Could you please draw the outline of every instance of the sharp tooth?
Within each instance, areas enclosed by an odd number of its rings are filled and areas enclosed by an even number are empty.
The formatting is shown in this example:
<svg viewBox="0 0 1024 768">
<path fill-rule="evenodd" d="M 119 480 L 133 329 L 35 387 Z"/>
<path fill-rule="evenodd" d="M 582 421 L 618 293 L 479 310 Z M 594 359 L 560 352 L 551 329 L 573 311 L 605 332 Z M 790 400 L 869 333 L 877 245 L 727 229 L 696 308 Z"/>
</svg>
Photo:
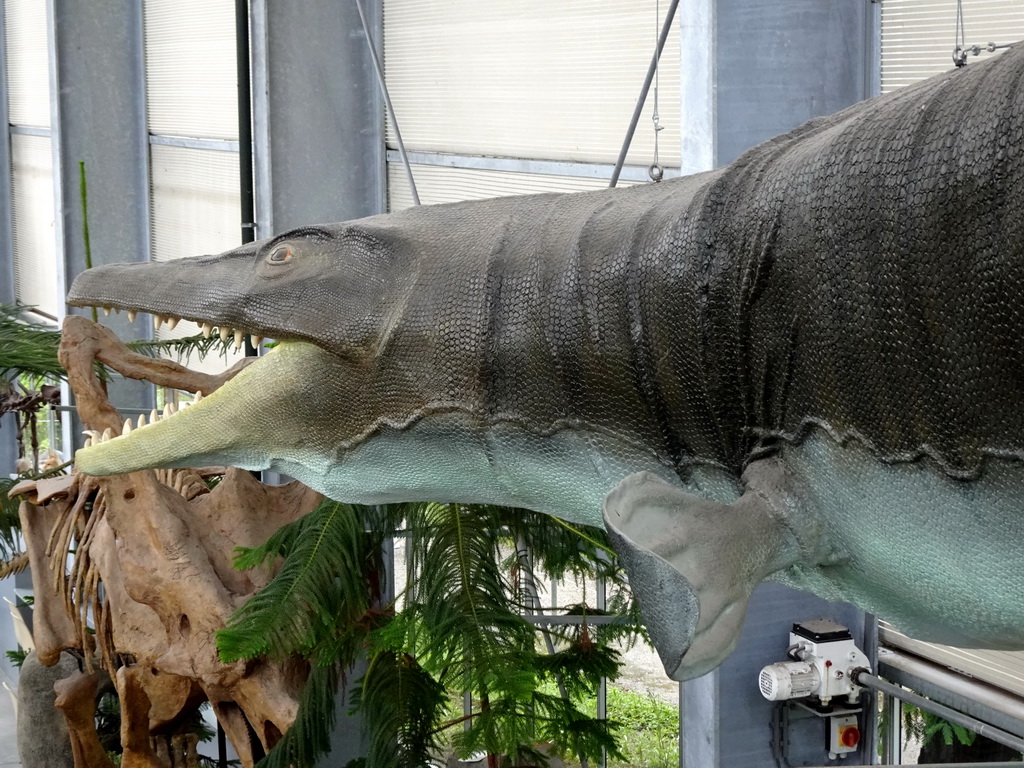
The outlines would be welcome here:
<svg viewBox="0 0 1024 768">
<path fill-rule="evenodd" d="M 201 327 L 202 335 L 207 339 L 211 337 L 212 333 L 212 325 L 209 323 L 203 323 Z"/>
<path fill-rule="evenodd" d="M 133 310 L 128 310 L 127 314 L 129 321 L 133 323 L 135 320 L 137 316 L 137 311 Z"/>
<path fill-rule="evenodd" d="M 88 448 L 92 446 L 93 444 L 93 439 L 92 437 L 88 437 L 85 441 L 83 446 L 84 448 Z"/>
<path fill-rule="evenodd" d="M 263 337 L 250 335 L 251 342 L 254 348 L 258 348 L 263 341 Z"/>
<path fill-rule="evenodd" d="M 231 329 L 226 326 L 220 326 L 219 330 L 219 334 L 221 341 L 226 341 L 231 333 Z"/>
<path fill-rule="evenodd" d="M 130 419 L 125 419 L 122 431 L 122 436 L 130 434 L 132 430 L 132 425 Z"/>
<path fill-rule="evenodd" d="M 244 334 L 241 330 L 234 330 L 234 349 L 237 350 L 241 347 L 243 342 Z"/>
<path fill-rule="evenodd" d="M 113 310 L 115 314 L 115 315 L 120 314 L 120 308 L 114 307 Z"/>
<path fill-rule="evenodd" d="M 147 420 L 145 414 L 140 414 L 137 421 L 137 428 L 141 428 L 147 426 Z"/>
<path fill-rule="evenodd" d="M 160 419 L 160 418 L 157 410 L 155 408 L 151 410 L 149 419 L 151 423 L 156 424 Z"/>
<path fill-rule="evenodd" d="M 168 328 L 168 332 L 174 329 L 178 323 L 180 319 L 176 317 L 172 317 L 167 320 Z"/>
<path fill-rule="evenodd" d="M 164 318 L 159 315 L 153 315 L 153 321 L 154 329 L 158 331 L 164 322 Z"/>
<path fill-rule="evenodd" d="M 111 313 L 111 307 L 107 306 L 102 307 L 105 316 L 109 316 Z"/>
<path fill-rule="evenodd" d="M 91 437 L 95 436 L 99 434 L 100 433 L 94 430 L 83 430 L 81 434 Z"/>
<path fill-rule="evenodd" d="M 194 402 L 196 403 L 200 402 L 204 397 L 202 391 L 198 391 L 195 393 Z"/>
<path fill-rule="evenodd" d="M 114 434 L 112 428 L 106 428 L 103 433 L 101 437 L 101 441 L 106 441 L 110 440 L 114 438 Z"/>
<path fill-rule="evenodd" d="M 172 403 L 168 403 L 164 409 L 162 417 L 164 419 L 170 418 L 172 416 L 176 413 L 176 406 Z"/>
</svg>

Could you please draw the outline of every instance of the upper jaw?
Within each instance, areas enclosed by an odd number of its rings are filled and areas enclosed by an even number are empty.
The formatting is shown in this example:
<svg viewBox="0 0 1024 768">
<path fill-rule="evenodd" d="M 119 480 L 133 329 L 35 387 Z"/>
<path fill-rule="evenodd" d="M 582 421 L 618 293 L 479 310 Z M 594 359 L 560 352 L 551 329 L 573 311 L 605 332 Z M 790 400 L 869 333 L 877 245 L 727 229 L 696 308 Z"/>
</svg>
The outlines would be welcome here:
<svg viewBox="0 0 1024 768">
<path fill-rule="evenodd" d="M 70 306 L 100 308 L 106 313 L 126 311 L 130 322 L 134 322 L 138 313 L 150 313 L 156 330 L 165 324 L 172 330 L 182 319 L 196 323 L 206 339 L 217 333 L 224 342 L 233 338 L 235 348 L 240 349 L 247 334 L 255 348 L 265 337 L 286 338 L 277 330 L 239 317 L 240 313 L 233 306 L 209 299 L 210 285 L 224 282 L 223 270 L 209 267 L 203 269 L 203 280 L 184 281 L 173 270 L 175 265 L 187 272 L 197 268 L 197 259 L 184 259 L 177 262 L 107 265 L 87 270 L 77 277 L 68 293 L 67 302 Z M 122 290 L 119 285 L 129 282 L 129 288 Z"/>
</svg>

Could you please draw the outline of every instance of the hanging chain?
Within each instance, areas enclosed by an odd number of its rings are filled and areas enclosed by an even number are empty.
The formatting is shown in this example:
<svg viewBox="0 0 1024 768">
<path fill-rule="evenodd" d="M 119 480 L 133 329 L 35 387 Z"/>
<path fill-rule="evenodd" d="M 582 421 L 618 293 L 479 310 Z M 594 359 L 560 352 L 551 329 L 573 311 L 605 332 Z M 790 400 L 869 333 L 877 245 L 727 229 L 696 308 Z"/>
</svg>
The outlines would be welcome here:
<svg viewBox="0 0 1024 768">
<path fill-rule="evenodd" d="M 653 112 L 652 117 L 654 132 L 654 143 L 653 160 L 648 169 L 648 174 L 652 181 L 657 182 L 661 181 L 664 175 L 664 170 L 659 161 L 659 133 L 665 126 L 660 125 L 659 103 L 660 56 L 657 56 L 657 48 L 659 39 L 661 23 L 660 12 L 660 0 L 656 0 L 656 9 L 654 30 L 655 34 L 655 70 Z"/>
</svg>

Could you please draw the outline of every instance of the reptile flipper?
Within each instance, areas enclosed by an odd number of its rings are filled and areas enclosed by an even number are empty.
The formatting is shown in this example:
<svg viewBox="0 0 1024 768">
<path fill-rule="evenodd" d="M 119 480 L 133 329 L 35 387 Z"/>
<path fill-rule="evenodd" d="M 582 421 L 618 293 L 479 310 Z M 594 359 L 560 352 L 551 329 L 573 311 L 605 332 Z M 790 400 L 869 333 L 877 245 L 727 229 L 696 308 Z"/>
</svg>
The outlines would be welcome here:
<svg viewBox="0 0 1024 768">
<path fill-rule="evenodd" d="M 695 678 L 717 667 L 735 648 L 752 590 L 768 575 L 798 561 L 802 556 L 801 547 L 791 533 L 790 518 L 795 507 L 781 480 L 785 475 L 780 463 L 767 459 L 746 473 L 747 491 L 730 505 L 695 496 L 650 473 L 644 471 L 625 478 L 604 500 L 604 522 L 626 571 L 653 642 L 670 677 L 679 680 Z"/>
</svg>

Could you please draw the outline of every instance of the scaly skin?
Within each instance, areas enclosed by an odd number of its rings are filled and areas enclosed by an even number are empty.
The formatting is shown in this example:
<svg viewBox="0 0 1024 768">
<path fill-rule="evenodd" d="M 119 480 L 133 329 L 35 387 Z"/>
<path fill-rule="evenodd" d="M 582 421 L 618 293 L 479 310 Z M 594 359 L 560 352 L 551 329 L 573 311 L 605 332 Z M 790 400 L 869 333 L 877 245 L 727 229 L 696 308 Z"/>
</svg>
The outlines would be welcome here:
<svg viewBox="0 0 1024 768">
<path fill-rule="evenodd" d="M 191 319 L 286 341 L 202 404 L 169 420 L 78 453 L 78 469 L 95 475 L 214 462 L 284 470 L 336 499 L 367 502 L 428 499 L 516 504 L 592 524 L 606 520 L 629 568 L 670 673 L 682 678 L 714 668 L 733 642 L 749 592 L 769 575 L 835 597 L 845 595 L 924 636 L 980 645 L 1024 646 L 1022 527 L 1014 511 L 1024 495 L 1024 183 L 1024 46 L 812 123 L 755 148 L 725 169 L 644 187 L 573 195 L 542 195 L 445 205 L 294 231 L 216 256 L 92 269 L 76 279 L 68 301 Z M 910 582 L 946 579 L 955 540 L 974 539 L 972 567 L 956 575 L 955 592 L 992 609 L 961 616 Z M 929 550 L 919 559 L 908 545 L 903 572 L 886 560 L 885 529 L 890 516 L 899 542 L 924 541 Z M 956 513 L 935 536 L 931 511 L 952 497 Z M 878 493 L 843 493 L 870 476 Z M 899 509 L 897 486 L 917 499 L 910 509 Z M 860 518 L 875 528 L 874 538 L 850 530 Z M 974 535 L 998 520 L 1003 538 Z M 970 572 L 1002 574 L 1003 586 Z"/>
</svg>

